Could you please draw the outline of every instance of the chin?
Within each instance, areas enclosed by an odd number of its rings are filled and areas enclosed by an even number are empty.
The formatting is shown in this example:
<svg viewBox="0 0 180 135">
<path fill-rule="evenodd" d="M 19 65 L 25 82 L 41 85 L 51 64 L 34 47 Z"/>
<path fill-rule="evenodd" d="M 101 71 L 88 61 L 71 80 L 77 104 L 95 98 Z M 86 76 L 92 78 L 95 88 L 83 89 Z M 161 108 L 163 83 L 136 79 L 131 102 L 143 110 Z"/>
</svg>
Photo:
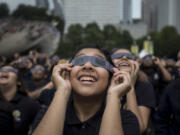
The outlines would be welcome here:
<svg viewBox="0 0 180 135">
<path fill-rule="evenodd" d="M 99 92 L 101 91 L 97 92 L 97 90 L 96 90 L 92 88 L 86 88 L 88 87 L 84 88 L 80 87 L 82 88 L 80 89 L 73 90 L 75 94 L 80 96 L 83 97 L 94 97 L 100 95 L 102 95 L 103 92 Z M 93 91 L 91 90 L 93 89 Z"/>
</svg>

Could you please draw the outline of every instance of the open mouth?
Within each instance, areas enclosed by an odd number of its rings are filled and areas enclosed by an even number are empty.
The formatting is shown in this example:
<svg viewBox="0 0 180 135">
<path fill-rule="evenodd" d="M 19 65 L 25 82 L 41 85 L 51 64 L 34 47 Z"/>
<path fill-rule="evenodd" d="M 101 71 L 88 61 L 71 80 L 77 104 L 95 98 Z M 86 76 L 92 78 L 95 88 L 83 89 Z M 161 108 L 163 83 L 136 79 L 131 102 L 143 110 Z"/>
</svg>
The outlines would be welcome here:
<svg viewBox="0 0 180 135">
<path fill-rule="evenodd" d="M 0 75 L 0 79 L 8 79 L 9 78 L 8 75 Z"/>
<path fill-rule="evenodd" d="M 124 63 L 120 63 L 118 66 L 119 68 L 122 67 L 130 67 L 130 64 L 128 63 L 122 62 Z"/>
<path fill-rule="evenodd" d="M 80 82 L 87 83 L 93 83 L 97 81 L 97 78 L 95 76 L 89 75 L 82 75 L 78 77 L 78 79 Z"/>
</svg>

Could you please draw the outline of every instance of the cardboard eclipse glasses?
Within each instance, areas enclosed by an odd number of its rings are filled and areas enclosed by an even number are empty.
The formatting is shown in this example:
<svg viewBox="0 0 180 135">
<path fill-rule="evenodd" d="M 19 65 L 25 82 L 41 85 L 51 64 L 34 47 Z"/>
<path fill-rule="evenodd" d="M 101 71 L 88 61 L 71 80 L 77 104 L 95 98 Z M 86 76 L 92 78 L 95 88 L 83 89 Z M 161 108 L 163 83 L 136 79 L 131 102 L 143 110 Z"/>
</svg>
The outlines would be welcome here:
<svg viewBox="0 0 180 135">
<path fill-rule="evenodd" d="M 79 56 L 75 58 L 71 61 L 71 64 L 74 66 L 81 66 L 85 64 L 90 61 L 92 65 L 97 67 L 101 67 L 111 72 L 113 72 L 113 68 L 112 70 L 113 67 L 108 61 L 102 58 L 95 56 Z"/>
<path fill-rule="evenodd" d="M 134 60 L 136 60 L 136 56 L 132 55 L 134 54 L 124 53 L 117 53 L 110 56 L 112 57 L 110 58 L 115 59 L 122 58 L 124 56 L 129 59 Z"/>
<path fill-rule="evenodd" d="M 11 72 L 18 73 L 18 70 L 14 68 L 0 68 L 0 72 L 6 71 L 7 72 Z"/>
</svg>

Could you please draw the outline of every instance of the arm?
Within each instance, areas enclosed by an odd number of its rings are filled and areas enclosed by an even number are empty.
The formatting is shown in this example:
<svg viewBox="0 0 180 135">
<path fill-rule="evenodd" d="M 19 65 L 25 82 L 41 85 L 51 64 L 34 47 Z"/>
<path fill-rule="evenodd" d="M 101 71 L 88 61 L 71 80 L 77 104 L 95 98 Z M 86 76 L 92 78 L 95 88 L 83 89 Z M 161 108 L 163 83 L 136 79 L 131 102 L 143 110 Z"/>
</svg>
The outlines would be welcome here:
<svg viewBox="0 0 180 135">
<path fill-rule="evenodd" d="M 138 71 L 138 75 L 137 79 L 142 82 L 149 82 L 148 77 L 142 70 L 141 70 Z"/>
<path fill-rule="evenodd" d="M 100 131 L 99 135 L 124 135 L 124 134 L 122 126 L 122 122 L 120 112 L 121 105 L 120 100 L 118 97 L 114 96 L 109 94 L 107 98 L 107 102 L 105 110 L 103 115 Z"/>
<path fill-rule="evenodd" d="M 62 78 L 62 76 L 63 70 L 68 71 L 72 70 L 71 69 L 70 64 L 61 64 L 63 65 L 58 65 L 54 67 L 52 76 L 52 80 L 57 90 L 56 91 L 55 95 L 51 104 L 45 115 L 42 120 L 38 126 L 35 130 L 33 134 L 34 135 L 62 135 L 63 133 L 64 123 L 66 110 L 67 102 L 68 102 L 71 91 L 71 85 L 70 83 L 68 74 L 67 73 L 65 79 Z"/>
<path fill-rule="evenodd" d="M 143 106 L 138 106 L 135 92 L 134 88 L 133 87 L 130 91 L 129 93 L 128 91 L 127 98 L 127 109 L 133 112 L 136 116 L 138 120 L 140 126 L 140 130 L 141 134 L 146 130 L 148 123 L 151 110 L 150 108 Z"/>
<path fill-rule="evenodd" d="M 150 108 L 143 106 L 138 106 L 136 96 L 135 89 L 135 85 L 139 71 L 139 66 L 138 62 L 134 61 L 132 65 L 131 77 L 132 82 L 131 83 L 131 89 L 127 94 L 127 109 L 131 111 L 135 114 L 137 118 L 139 123 L 140 129 L 141 134 L 145 131 L 147 127 L 150 114 L 151 110 Z"/>
<path fill-rule="evenodd" d="M 28 96 L 33 99 L 37 99 L 40 95 L 43 90 L 48 89 L 52 89 L 54 86 L 52 82 L 47 83 L 44 87 L 43 85 L 43 87 L 31 92 L 29 91 L 27 91 Z"/>
<path fill-rule="evenodd" d="M 121 108 L 121 105 L 120 98 L 128 92 L 130 88 L 130 78 L 127 72 L 122 72 L 115 73 L 112 80 L 111 84 L 108 90 L 106 104 L 105 110 L 103 115 L 101 124 L 100 131 L 99 135 L 123 135 L 125 134 L 123 130 L 122 120 L 120 112 Z M 129 130 L 131 130 L 130 128 Z"/>
<path fill-rule="evenodd" d="M 171 75 L 162 64 L 159 59 L 160 58 L 155 58 L 154 62 L 155 64 L 156 65 L 157 65 L 161 72 L 163 77 L 163 81 L 169 82 L 170 80 L 171 82 Z"/>
</svg>

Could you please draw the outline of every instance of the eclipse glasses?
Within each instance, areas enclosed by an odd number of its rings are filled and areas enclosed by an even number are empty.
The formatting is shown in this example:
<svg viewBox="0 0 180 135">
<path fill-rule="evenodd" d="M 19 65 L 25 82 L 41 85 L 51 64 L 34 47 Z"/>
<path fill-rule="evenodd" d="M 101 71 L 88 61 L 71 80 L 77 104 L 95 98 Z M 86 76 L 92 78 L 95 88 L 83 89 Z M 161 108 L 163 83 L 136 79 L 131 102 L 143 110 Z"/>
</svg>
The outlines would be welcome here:
<svg viewBox="0 0 180 135">
<path fill-rule="evenodd" d="M 117 53 L 110 56 L 112 57 L 110 58 L 115 59 L 122 58 L 124 56 L 129 59 L 134 60 L 136 60 L 136 56 L 132 55 L 134 54 L 124 53 Z"/>
<path fill-rule="evenodd" d="M 74 66 L 81 66 L 85 64 L 90 61 L 92 65 L 97 67 L 101 67 L 111 72 L 113 72 L 113 68 L 112 70 L 113 67 L 109 62 L 102 58 L 95 56 L 79 56 L 75 58 L 71 61 L 71 64 Z"/>
<path fill-rule="evenodd" d="M 18 70 L 14 68 L 0 68 L 0 72 L 6 71 L 7 72 L 11 72 L 18 73 Z"/>
</svg>

